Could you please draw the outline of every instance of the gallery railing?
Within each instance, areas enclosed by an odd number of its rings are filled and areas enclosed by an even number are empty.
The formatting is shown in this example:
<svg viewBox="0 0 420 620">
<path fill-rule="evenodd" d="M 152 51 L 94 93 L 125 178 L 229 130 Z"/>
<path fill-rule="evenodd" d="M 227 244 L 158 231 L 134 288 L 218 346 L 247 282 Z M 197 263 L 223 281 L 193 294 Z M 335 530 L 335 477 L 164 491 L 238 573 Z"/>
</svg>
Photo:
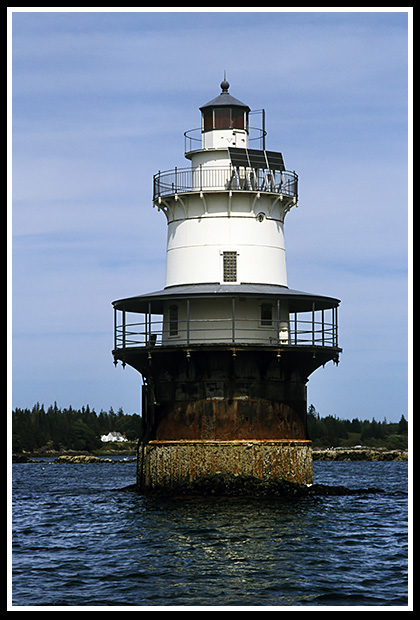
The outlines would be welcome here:
<svg viewBox="0 0 420 620">
<path fill-rule="evenodd" d="M 172 321 L 145 314 L 142 320 L 135 322 L 127 322 L 126 312 L 120 311 L 122 318 L 120 323 L 115 322 L 114 337 L 114 350 L 136 347 L 156 347 L 222 344 L 235 345 L 257 344 L 263 346 L 287 346 L 338 347 L 338 331 L 337 308 L 322 310 L 306 314 L 304 319 L 297 313 L 291 313 L 288 320 L 272 321 L 270 326 L 252 319 L 239 318 L 187 320 Z"/>
<path fill-rule="evenodd" d="M 157 200 L 160 196 L 164 196 L 198 191 L 231 190 L 269 192 L 297 198 L 298 188 L 298 177 L 295 172 L 287 171 L 270 170 L 258 168 L 238 168 L 230 165 L 223 167 L 200 166 L 193 168 L 176 168 L 165 171 L 159 171 L 153 178 L 153 200 Z"/>
</svg>

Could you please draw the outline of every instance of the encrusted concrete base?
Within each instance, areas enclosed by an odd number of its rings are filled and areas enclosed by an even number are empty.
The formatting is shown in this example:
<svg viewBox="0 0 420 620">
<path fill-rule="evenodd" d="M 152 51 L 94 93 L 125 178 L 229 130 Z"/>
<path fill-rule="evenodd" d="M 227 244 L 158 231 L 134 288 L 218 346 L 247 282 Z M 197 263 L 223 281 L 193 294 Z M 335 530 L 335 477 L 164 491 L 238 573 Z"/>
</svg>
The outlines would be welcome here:
<svg viewBox="0 0 420 620">
<path fill-rule="evenodd" d="M 313 484 L 311 442 L 307 440 L 253 440 L 217 440 L 153 440 L 140 447 L 138 458 L 137 485 L 139 490 L 148 490 L 175 489 L 216 474 L 255 479 L 268 482 L 284 482 L 302 485 Z"/>
</svg>

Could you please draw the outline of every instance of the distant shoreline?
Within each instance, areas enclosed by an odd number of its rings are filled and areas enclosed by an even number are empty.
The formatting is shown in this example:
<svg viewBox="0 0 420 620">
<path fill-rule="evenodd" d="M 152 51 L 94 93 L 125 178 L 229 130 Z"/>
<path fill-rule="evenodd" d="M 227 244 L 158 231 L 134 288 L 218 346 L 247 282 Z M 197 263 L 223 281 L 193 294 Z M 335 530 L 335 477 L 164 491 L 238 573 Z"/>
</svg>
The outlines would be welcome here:
<svg viewBox="0 0 420 620">
<path fill-rule="evenodd" d="M 390 462 L 395 461 L 408 461 L 408 450 L 391 450 L 384 448 L 372 448 L 368 447 L 348 448 L 312 448 L 313 461 L 386 461 Z"/>
<path fill-rule="evenodd" d="M 367 447 L 347 448 L 337 448 L 313 448 L 312 453 L 313 457 L 313 461 L 373 461 L 371 462 L 384 461 L 391 462 L 395 461 L 399 462 L 408 461 L 408 450 L 391 450 L 384 448 L 371 448 Z M 56 458 L 55 462 L 64 463 L 92 463 L 96 462 L 101 463 L 113 462 L 111 458 L 116 456 L 127 457 L 121 462 L 134 462 L 136 455 L 136 450 L 111 450 L 104 454 L 72 451 L 33 453 L 20 453 L 12 455 L 12 463 L 26 463 L 37 462 L 47 459 Z"/>
</svg>

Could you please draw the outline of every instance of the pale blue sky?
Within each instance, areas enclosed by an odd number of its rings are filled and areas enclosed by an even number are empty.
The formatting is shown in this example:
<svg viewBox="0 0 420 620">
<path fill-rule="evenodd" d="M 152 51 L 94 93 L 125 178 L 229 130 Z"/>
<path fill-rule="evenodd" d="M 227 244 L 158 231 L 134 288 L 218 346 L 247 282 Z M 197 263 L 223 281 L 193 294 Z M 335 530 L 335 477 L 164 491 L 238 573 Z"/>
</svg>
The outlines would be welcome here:
<svg viewBox="0 0 420 620">
<path fill-rule="evenodd" d="M 140 410 L 140 377 L 133 369 L 112 364 L 112 300 L 163 288 L 165 271 L 166 221 L 152 206 L 152 176 L 159 170 L 189 165 L 183 156 L 183 132 L 200 125 L 199 107 L 218 94 L 225 69 L 231 94 L 255 109 L 266 108 L 267 148 L 282 151 L 288 169 L 298 172 L 300 185 L 299 207 L 288 214 L 285 228 L 289 287 L 340 298 L 340 342 L 344 350 L 338 368 L 330 364 L 314 373 L 308 385 L 308 399 L 322 415 L 397 420 L 408 413 L 407 389 L 408 143 L 408 9 L 397 12 L 149 12 L 67 12 L 49 12 L 14 12 L 12 16 L 13 154 L 12 262 L 13 268 L 13 407 L 32 407 L 35 402 L 77 407 L 88 404 L 97 410 L 122 407 L 128 413 Z"/>
</svg>

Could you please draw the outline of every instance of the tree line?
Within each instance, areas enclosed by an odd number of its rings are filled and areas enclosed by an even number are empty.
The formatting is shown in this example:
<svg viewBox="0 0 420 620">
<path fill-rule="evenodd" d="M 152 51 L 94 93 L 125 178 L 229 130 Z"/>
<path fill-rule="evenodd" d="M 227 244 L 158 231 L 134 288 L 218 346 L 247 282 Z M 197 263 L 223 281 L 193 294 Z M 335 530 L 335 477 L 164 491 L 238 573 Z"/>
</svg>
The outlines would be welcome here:
<svg viewBox="0 0 420 620">
<path fill-rule="evenodd" d="M 24 409 L 16 408 L 12 413 L 12 452 L 35 451 L 46 449 L 58 451 L 67 450 L 93 451 L 102 448 L 101 436 L 116 431 L 125 436 L 128 441 L 137 441 L 142 434 L 142 417 L 138 414 L 125 414 L 121 408 L 115 413 L 111 407 L 108 412 L 102 410 L 98 413 L 88 405 L 79 409 L 68 408 L 60 409 L 56 403 L 46 408 L 37 402 L 32 409 Z M 408 424 L 403 414 L 398 423 L 378 422 L 373 417 L 372 421 L 355 418 L 348 420 L 342 420 L 332 415 L 321 417 L 313 405 L 309 405 L 307 419 L 308 433 L 314 447 L 328 447 L 362 445 L 373 446 L 382 446 L 392 449 L 406 449 L 408 441 Z"/>
<path fill-rule="evenodd" d="M 408 445 L 408 423 L 403 414 L 398 423 L 389 423 L 385 420 L 381 422 L 374 420 L 360 420 L 356 418 L 343 420 L 331 415 L 321 417 L 313 405 L 309 405 L 307 419 L 308 433 L 314 447 L 329 447 L 363 445 L 371 447 L 386 447 L 390 449 L 406 449 Z"/>
<path fill-rule="evenodd" d="M 121 407 L 116 413 L 112 408 L 107 412 L 102 410 L 98 413 L 87 405 L 79 409 L 74 409 L 70 406 L 63 409 L 59 408 L 56 403 L 45 410 L 44 405 L 36 403 L 32 410 L 16 408 L 12 413 L 12 452 L 35 451 L 45 448 L 58 451 L 63 450 L 70 450 L 93 451 L 102 447 L 101 436 L 116 431 L 125 436 L 128 441 L 135 441 L 142 435 L 142 420 L 139 414 L 124 414 Z"/>
</svg>

